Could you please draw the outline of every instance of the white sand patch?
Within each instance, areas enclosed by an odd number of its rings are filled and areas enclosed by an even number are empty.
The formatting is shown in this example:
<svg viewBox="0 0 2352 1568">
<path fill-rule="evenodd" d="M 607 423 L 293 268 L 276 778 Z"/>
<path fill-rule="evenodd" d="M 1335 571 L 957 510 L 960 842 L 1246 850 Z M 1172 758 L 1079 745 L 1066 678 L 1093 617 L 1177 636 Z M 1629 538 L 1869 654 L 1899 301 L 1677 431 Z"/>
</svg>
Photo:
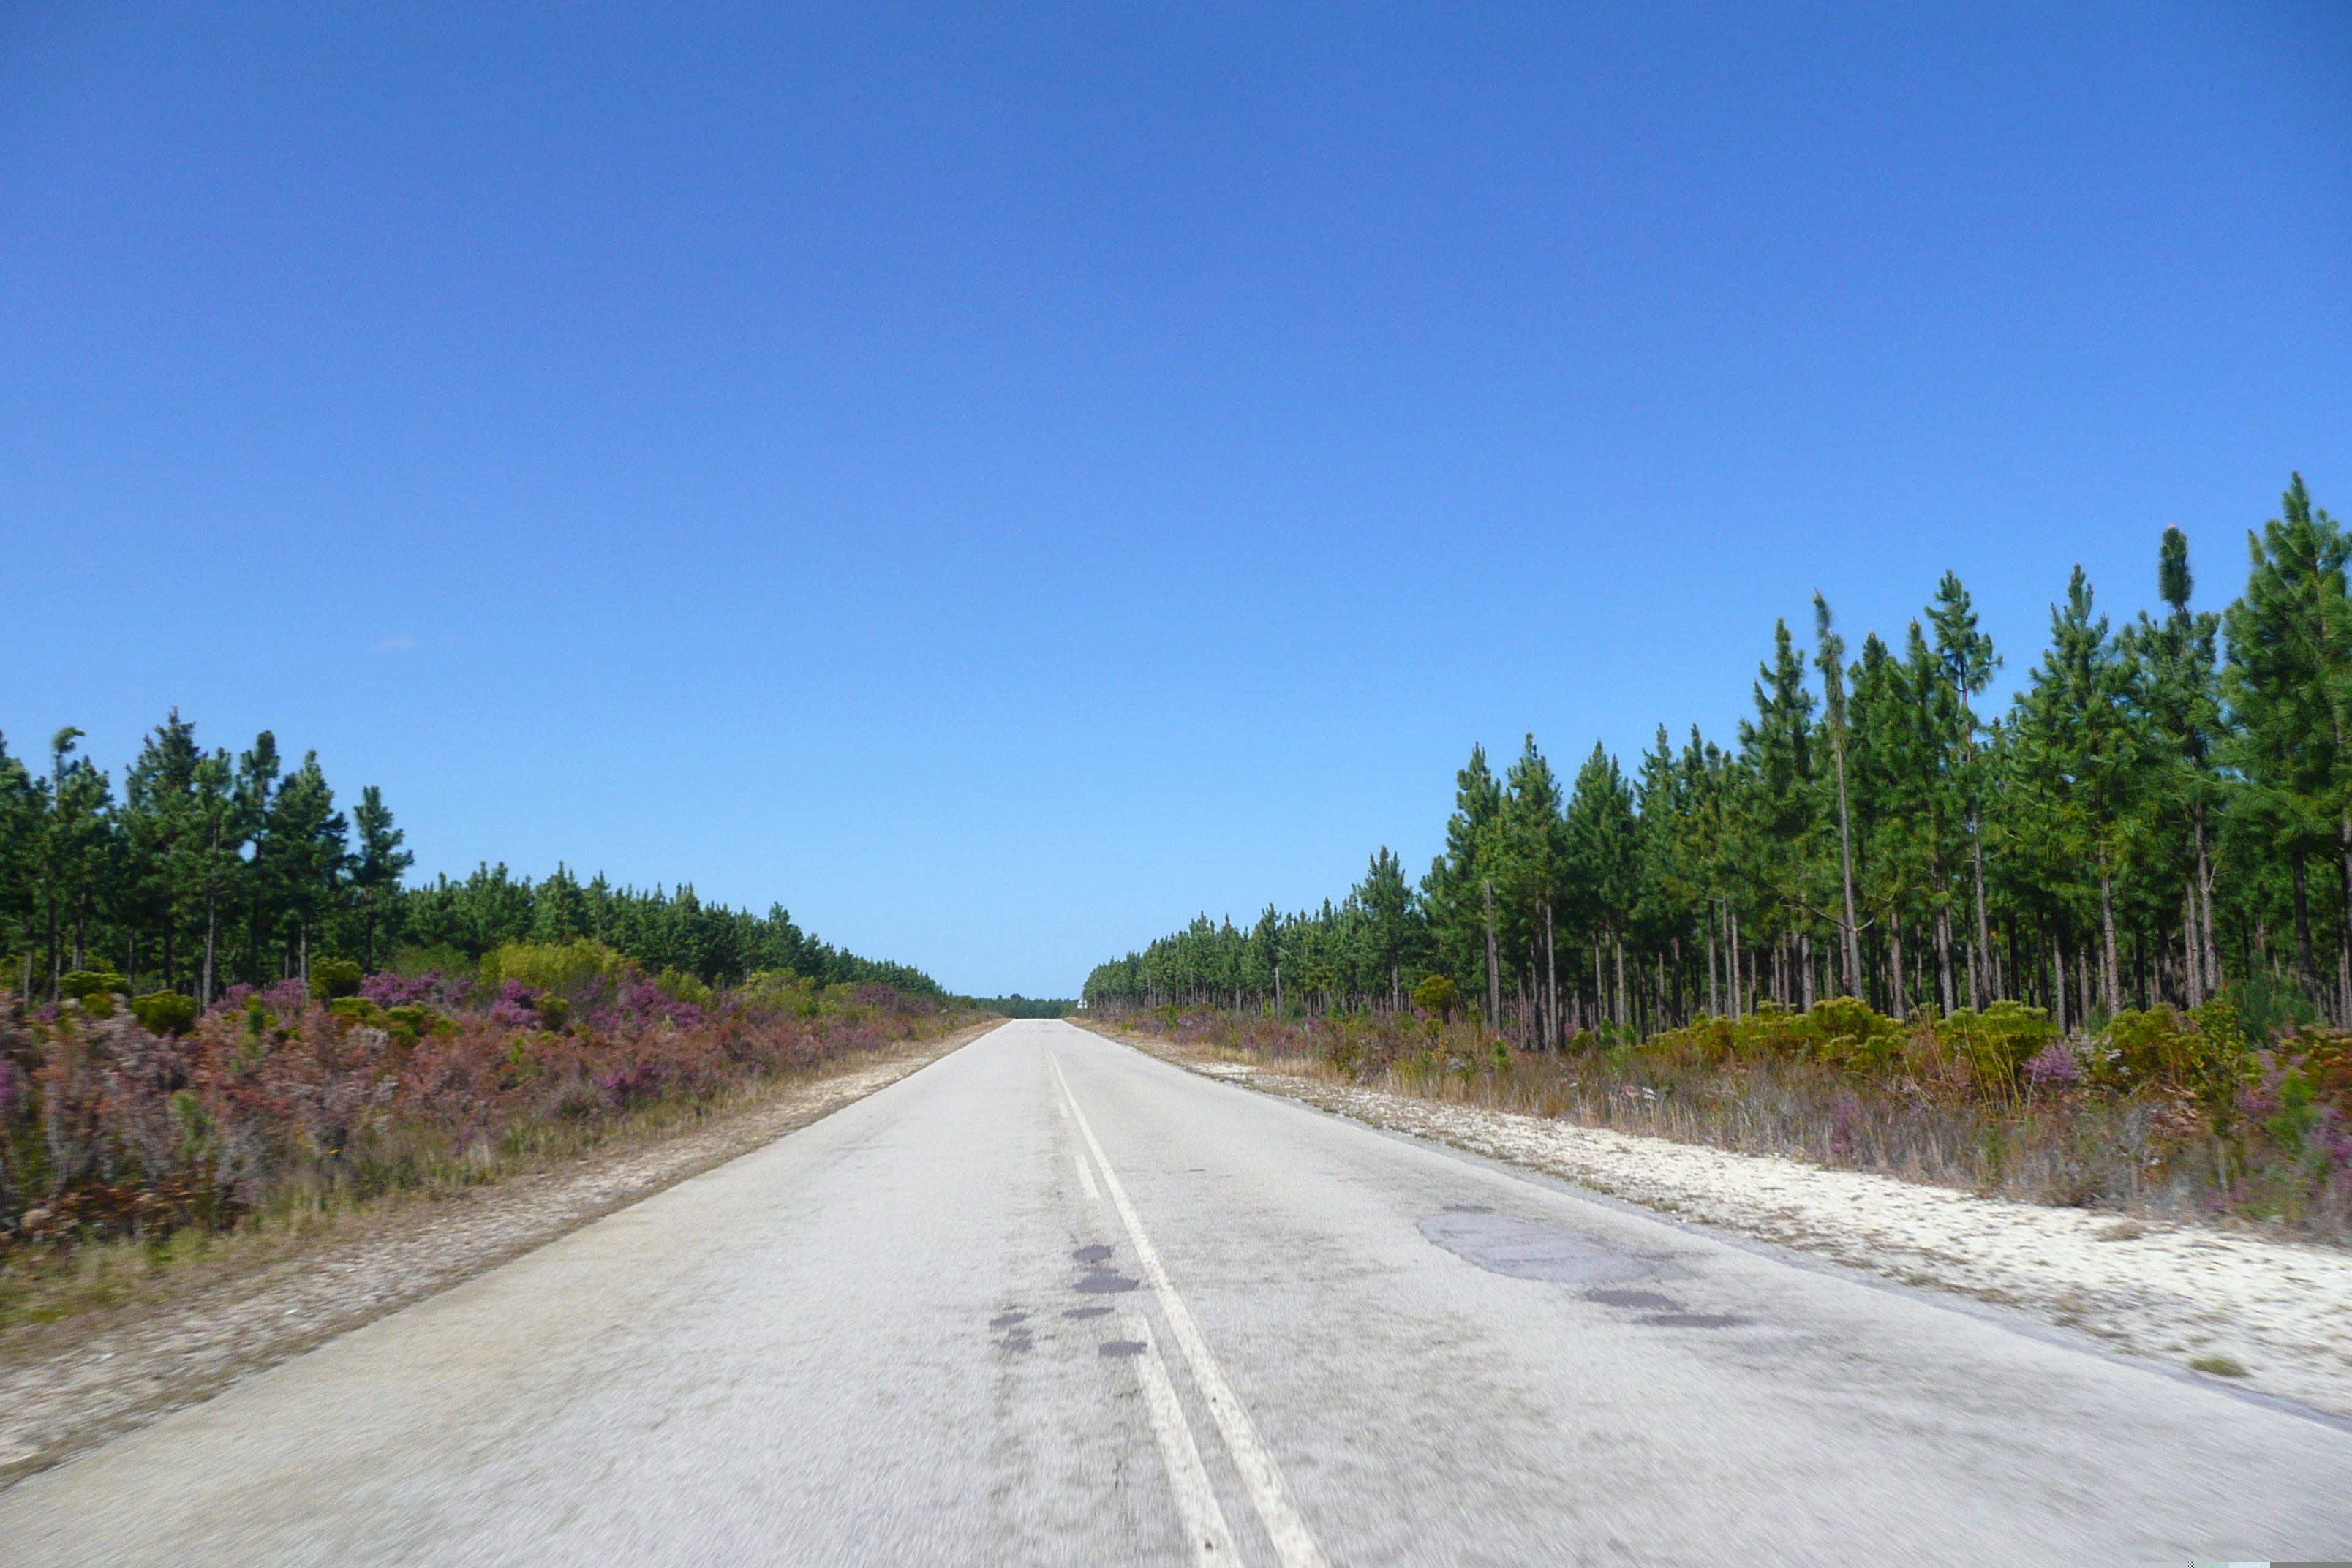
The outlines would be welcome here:
<svg viewBox="0 0 2352 1568">
<path fill-rule="evenodd" d="M 1264 1071 L 1248 1079 L 1252 1087 L 1292 1096 L 1376 1126 L 1394 1129 L 1561 1177 L 1593 1190 L 1909 1283 L 1961 1292 L 2100 1337 L 2115 1351 L 2185 1364 L 2221 1357 L 2245 1369 L 2241 1384 L 2352 1417 L 2352 1253 L 2214 1228 L 2124 1219 L 2112 1212 L 2046 1207 L 1770 1156 L 1752 1155 Z"/>
</svg>

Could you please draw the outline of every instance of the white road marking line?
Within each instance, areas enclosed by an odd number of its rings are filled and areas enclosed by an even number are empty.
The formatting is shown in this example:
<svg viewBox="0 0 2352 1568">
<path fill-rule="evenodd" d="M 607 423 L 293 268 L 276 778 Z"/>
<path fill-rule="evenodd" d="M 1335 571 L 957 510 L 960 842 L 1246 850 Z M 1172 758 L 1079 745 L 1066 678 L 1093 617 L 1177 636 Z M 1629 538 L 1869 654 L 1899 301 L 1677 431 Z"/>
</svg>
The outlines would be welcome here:
<svg viewBox="0 0 2352 1568">
<path fill-rule="evenodd" d="M 1191 1543 L 1195 1563 L 1212 1567 L 1239 1563 L 1228 1524 L 1207 1476 L 1193 1433 L 1184 1415 L 1146 1316 L 1132 1300 L 1118 1303 L 1118 1319 L 1128 1338 L 1145 1347 L 1134 1357 L 1148 1416 L 1163 1458 L 1182 1528 Z M 1072 1151 L 1080 1179 L 1090 1202 L 1103 1201 L 1084 1148 Z M 1067 1101 L 1056 1103 L 1066 1121 L 1070 1119 Z"/>
<path fill-rule="evenodd" d="M 1140 1268 L 1157 1297 L 1198 1389 L 1210 1410 L 1284 1568 L 1325 1568 L 1325 1559 L 1291 1499 L 1280 1471 L 1174 1287 L 1159 1255 L 1059 1067 L 1058 1059 L 1049 1051 L 1049 1062 L 1110 1197 L 1129 1234 Z"/>
<path fill-rule="evenodd" d="M 1207 1475 L 1196 1443 L 1145 1315 L 1131 1303 L 1122 1303 L 1118 1318 L 1128 1337 L 1145 1345 L 1143 1351 L 1133 1357 L 1150 1420 L 1161 1452 L 1181 1522 L 1191 1542 L 1194 1561 L 1204 1568 L 1227 1568 L 1240 1562 L 1228 1524 Z"/>
</svg>

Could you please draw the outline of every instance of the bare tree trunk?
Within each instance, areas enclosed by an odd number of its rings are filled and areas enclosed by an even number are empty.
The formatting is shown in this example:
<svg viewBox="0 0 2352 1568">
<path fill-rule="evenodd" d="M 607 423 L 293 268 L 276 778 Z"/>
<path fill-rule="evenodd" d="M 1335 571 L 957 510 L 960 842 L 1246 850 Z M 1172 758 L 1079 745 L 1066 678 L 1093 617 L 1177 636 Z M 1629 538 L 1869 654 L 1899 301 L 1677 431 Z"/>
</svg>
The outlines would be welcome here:
<svg viewBox="0 0 2352 1568">
<path fill-rule="evenodd" d="M 2202 986 L 2209 995 L 2221 990 L 2223 984 L 2214 931 L 2212 902 L 2212 872 L 2206 842 L 2204 807 L 2200 803 L 2196 811 L 2195 830 L 2202 966 Z"/>
<path fill-rule="evenodd" d="M 1707 982 L 1708 1013 L 1710 1018 L 1722 1016 L 1717 977 L 1717 961 L 1715 910 L 1710 907 L 1707 926 Z"/>
<path fill-rule="evenodd" d="M 2120 971 L 2113 900 L 2113 880 L 2103 864 L 2100 883 L 2101 889 L 2105 1001 L 2110 1018 L 2122 1010 Z"/>
<path fill-rule="evenodd" d="M 2307 999 L 2312 993 L 2315 969 L 2307 897 L 2307 871 L 2305 853 L 2298 847 L 2293 858 L 2292 865 L 2294 912 L 2296 929 L 2296 981 L 2299 993 Z"/>
<path fill-rule="evenodd" d="M 1981 951 L 1990 962 L 1990 931 L 1984 887 L 1982 837 L 1977 810 L 1972 802 L 1969 812 L 1969 828 L 1973 864 L 1976 939 L 1969 954 L 1969 977 L 1971 1007 L 1979 1010 L 1983 1007 L 1978 975 L 1978 955 Z"/>
<path fill-rule="evenodd" d="M 2192 1009 L 2202 1005 L 2204 999 L 2199 962 L 2200 943 L 2198 927 L 2195 888 L 2193 881 L 2183 884 L 2181 963 L 2182 994 L 2185 1005 Z"/>
<path fill-rule="evenodd" d="M 1898 1022 L 1906 1019 L 1908 1004 L 1906 977 L 1905 973 L 1902 927 L 1899 910 L 1891 911 L 1889 949 L 1892 975 L 1892 1015 Z"/>
<path fill-rule="evenodd" d="M 1815 1002 L 1815 992 L 1812 952 L 1809 933 L 1801 933 L 1797 939 L 1797 942 L 1802 985 L 1802 1003 L 1805 1012 L 1810 1013 Z"/>
<path fill-rule="evenodd" d="M 1942 1013 L 1948 1016 L 1956 1010 L 1956 992 L 1951 957 L 1951 937 L 1948 902 L 1937 905 L 1934 931 L 1934 942 L 1937 967 L 1938 1002 Z"/>
<path fill-rule="evenodd" d="M 1627 990 L 1622 937 L 1612 931 L 1612 941 L 1615 969 L 1615 1024 L 1622 1032 L 1630 1023 L 1630 1008 Z"/>
<path fill-rule="evenodd" d="M 1725 907 L 1728 933 L 1727 958 L 1729 984 L 1730 1016 L 1736 1023 L 1743 1016 L 1743 997 L 1739 957 L 1739 935 L 1736 913 L 1727 900 Z"/>
<path fill-rule="evenodd" d="M 1557 952 L 1553 910 L 1548 903 L 1545 910 L 1545 934 L 1548 1005 L 1547 1049 L 1557 1049 L 1561 1039 L 1557 968 Z"/>
<path fill-rule="evenodd" d="M 2343 904 L 2339 930 L 2338 965 L 2338 1023 L 2340 1027 L 2352 1028 L 2352 814 L 2339 818 L 2339 867 L 2343 887 Z"/>
<path fill-rule="evenodd" d="M 1486 974 L 1488 997 L 1487 1026 L 1491 1029 L 1497 1027 L 1500 1006 L 1498 960 L 1494 911 L 1493 892 L 1491 878 L 1484 880 L 1484 898 Z"/>
<path fill-rule="evenodd" d="M 2053 1021 L 2061 1036 L 2068 1033 L 2067 1006 L 2067 983 L 2063 943 L 2053 936 L 2051 942 L 2051 959 L 2053 973 L 2052 994 Z"/>
<path fill-rule="evenodd" d="M 1858 932 L 1853 881 L 1848 794 L 1842 728 L 1833 730 L 1838 791 L 1843 921 L 1841 930 L 1841 954 L 1843 960 L 1845 984 L 1848 994 L 1859 997 L 1862 987 Z"/>
</svg>

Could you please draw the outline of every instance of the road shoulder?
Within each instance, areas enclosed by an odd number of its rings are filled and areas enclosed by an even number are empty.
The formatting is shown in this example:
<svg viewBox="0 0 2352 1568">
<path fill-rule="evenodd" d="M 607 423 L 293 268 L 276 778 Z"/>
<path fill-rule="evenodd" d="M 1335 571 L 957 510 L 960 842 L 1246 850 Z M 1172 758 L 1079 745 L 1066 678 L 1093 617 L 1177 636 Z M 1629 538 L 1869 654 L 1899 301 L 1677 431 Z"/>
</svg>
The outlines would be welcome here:
<svg viewBox="0 0 2352 1568">
<path fill-rule="evenodd" d="M 1189 1070 L 1549 1176 L 1693 1222 L 1918 1288 L 1966 1296 L 2090 1338 L 2114 1353 L 2147 1360 L 2237 1389 L 2275 1396 L 2340 1419 L 2352 1418 L 2352 1252 L 2215 1227 L 2148 1223 L 2095 1211 L 2041 1206 L 1772 1156 L 1748 1154 L 1351 1085 L 1087 1023 L 1091 1031 Z"/>
</svg>

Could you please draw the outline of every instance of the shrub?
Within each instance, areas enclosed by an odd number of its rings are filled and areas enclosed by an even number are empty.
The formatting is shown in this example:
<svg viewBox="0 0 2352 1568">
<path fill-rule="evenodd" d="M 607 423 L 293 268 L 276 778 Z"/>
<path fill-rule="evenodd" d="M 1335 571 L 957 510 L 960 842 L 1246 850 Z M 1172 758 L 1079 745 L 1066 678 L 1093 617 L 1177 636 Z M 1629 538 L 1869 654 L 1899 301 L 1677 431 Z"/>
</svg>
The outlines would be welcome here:
<svg viewBox="0 0 2352 1568">
<path fill-rule="evenodd" d="M 1426 1015 L 1442 1022 L 1450 1022 L 1454 1011 L 1459 1005 L 1459 990 L 1451 977 L 1437 973 L 1426 976 L 1414 986 L 1411 996 L 1414 1006 Z"/>
<path fill-rule="evenodd" d="M 2025 1065 L 2057 1039 L 2058 1031 L 2045 1011 L 2011 1000 L 1995 1001 L 1981 1012 L 1962 1008 L 1933 1025 L 1937 1043 L 1966 1063 L 1979 1088 L 1997 1100 L 2013 1095 Z"/>
<path fill-rule="evenodd" d="M 667 998 L 699 1009 L 709 1007 L 714 999 L 713 989 L 692 974 L 675 967 L 663 969 L 654 983 L 656 989 Z"/>
<path fill-rule="evenodd" d="M 310 973 L 310 992 L 315 998 L 332 999 L 356 996 L 360 992 L 363 978 L 362 967 L 355 962 L 339 958 L 327 958 L 311 963 Z"/>
<path fill-rule="evenodd" d="M 478 970 L 481 983 L 495 987 L 511 980 L 535 991 L 551 992 L 574 1001 L 586 1001 L 617 986 L 635 969 L 628 960 L 608 946 L 590 939 L 575 938 L 560 942 L 513 942 L 483 957 Z"/>
<path fill-rule="evenodd" d="M 143 1027 L 157 1035 L 184 1035 L 194 1026 L 199 1014 L 199 1005 L 195 998 L 166 990 L 149 993 L 132 999 L 130 1005 L 132 1013 Z"/>
</svg>

